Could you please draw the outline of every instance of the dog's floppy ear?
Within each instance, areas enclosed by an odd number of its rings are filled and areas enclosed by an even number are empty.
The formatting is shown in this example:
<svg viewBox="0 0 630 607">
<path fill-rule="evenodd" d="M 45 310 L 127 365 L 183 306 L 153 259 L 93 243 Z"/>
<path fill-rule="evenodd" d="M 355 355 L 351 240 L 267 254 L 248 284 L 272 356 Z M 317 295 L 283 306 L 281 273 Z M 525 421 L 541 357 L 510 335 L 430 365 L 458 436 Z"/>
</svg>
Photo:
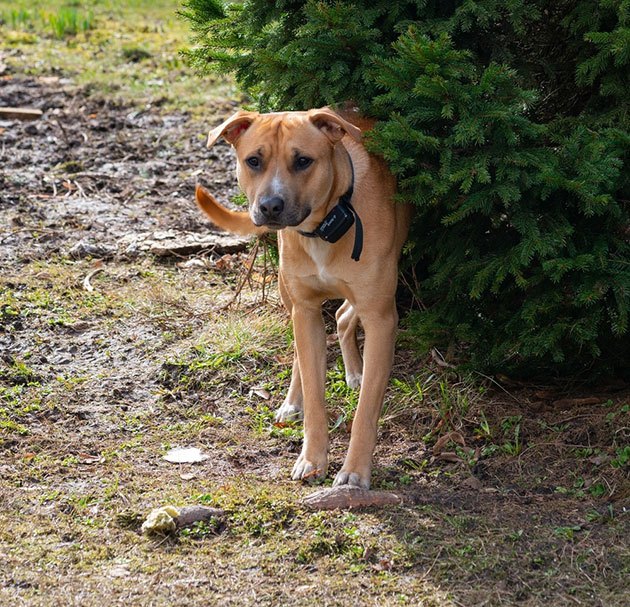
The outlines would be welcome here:
<svg viewBox="0 0 630 607">
<path fill-rule="evenodd" d="M 244 131 L 246 131 L 258 115 L 258 113 L 248 111 L 240 110 L 221 124 L 209 132 L 207 144 L 208 148 L 212 147 L 219 138 L 222 137 L 233 146 Z"/>
<path fill-rule="evenodd" d="M 360 142 L 362 137 L 360 129 L 343 118 L 339 115 L 328 108 L 320 108 L 322 109 L 310 110 L 308 116 L 312 123 L 324 133 L 331 141 L 336 142 L 342 139 L 346 133 L 356 141 Z"/>
</svg>

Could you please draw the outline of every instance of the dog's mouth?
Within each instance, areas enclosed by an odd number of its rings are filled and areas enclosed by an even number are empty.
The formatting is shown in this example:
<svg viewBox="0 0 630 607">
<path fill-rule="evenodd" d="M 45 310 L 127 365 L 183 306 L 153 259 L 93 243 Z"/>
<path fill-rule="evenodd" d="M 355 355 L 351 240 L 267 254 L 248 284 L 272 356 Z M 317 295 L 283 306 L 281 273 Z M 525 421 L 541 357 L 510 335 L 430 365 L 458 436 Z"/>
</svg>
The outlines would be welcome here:
<svg viewBox="0 0 630 607">
<path fill-rule="evenodd" d="M 286 212 L 276 219 L 272 219 L 266 218 L 261 221 L 261 216 L 252 217 L 254 224 L 258 226 L 263 226 L 271 230 L 276 231 L 289 227 L 295 227 L 300 225 L 308 218 L 311 213 L 311 207 L 309 206 L 299 210 L 299 214 L 295 212 Z"/>
<path fill-rule="evenodd" d="M 267 220 L 261 222 L 253 220 L 254 225 L 258 227 L 264 227 L 270 230 L 277 231 L 287 227 L 287 224 L 281 222 L 275 221 L 271 221 Z"/>
</svg>

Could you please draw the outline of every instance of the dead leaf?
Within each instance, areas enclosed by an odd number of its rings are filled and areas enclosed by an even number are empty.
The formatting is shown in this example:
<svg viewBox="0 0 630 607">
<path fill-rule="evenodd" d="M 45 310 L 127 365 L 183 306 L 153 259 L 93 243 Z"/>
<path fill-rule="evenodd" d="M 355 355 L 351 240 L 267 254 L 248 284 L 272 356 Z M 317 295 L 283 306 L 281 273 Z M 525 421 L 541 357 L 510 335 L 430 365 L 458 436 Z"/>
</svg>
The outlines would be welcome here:
<svg viewBox="0 0 630 607">
<path fill-rule="evenodd" d="M 88 465 L 98 463 L 102 463 L 105 461 L 103 457 L 99 455 L 95 455 L 89 454 L 81 453 L 77 455 L 78 463 Z"/>
<path fill-rule="evenodd" d="M 203 453 L 200 449 L 195 447 L 183 448 L 177 447 L 169 451 L 161 458 L 170 463 L 197 463 L 206 460 L 209 456 Z"/>
<path fill-rule="evenodd" d="M 265 400 L 269 400 L 271 397 L 269 391 L 264 388 L 260 387 L 255 387 L 250 390 L 250 395 L 254 394 Z"/>
<path fill-rule="evenodd" d="M 479 491 L 483 488 L 483 484 L 478 478 L 474 476 L 470 476 L 461 483 L 462 486 Z"/>
<path fill-rule="evenodd" d="M 293 355 L 291 354 L 287 354 L 289 355 L 276 355 L 273 357 L 275 361 L 279 363 L 280 364 L 288 364 L 292 363 L 293 359 Z"/>
<path fill-rule="evenodd" d="M 461 446 L 465 448 L 466 446 L 465 440 L 461 433 L 456 431 L 452 431 L 445 434 L 438 439 L 433 447 L 433 454 L 437 456 L 441 454 L 444 450 L 448 443 L 453 443 Z"/>
<path fill-rule="evenodd" d="M 127 577 L 131 575 L 127 565 L 115 565 L 108 570 L 108 576 L 115 578 Z"/>
<path fill-rule="evenodd" d="M 610 459 L 609 455 L 604 454 L 600 454 L 602 455 L 596 455 L 592 457 L 587 460 L 591 463 L 596 466 L 599 466 L 603 464 L 608 462 Z"/>
<path fill-rule="evenodd" d="M 385 558 L 381 558 L 378 562 L 373 565 L 373 568 L 377 571 L 383 572 L 386 571 L 392 571 L 394 564 L 392 560 Z"/>
<path fill-rule="evenodd" d="M 214 264 L 215 269 L 220 270 L 228 270 L 234 268 L 234 256 L 230 254 L 225 254 L 215 261 Z"/>
</svg>

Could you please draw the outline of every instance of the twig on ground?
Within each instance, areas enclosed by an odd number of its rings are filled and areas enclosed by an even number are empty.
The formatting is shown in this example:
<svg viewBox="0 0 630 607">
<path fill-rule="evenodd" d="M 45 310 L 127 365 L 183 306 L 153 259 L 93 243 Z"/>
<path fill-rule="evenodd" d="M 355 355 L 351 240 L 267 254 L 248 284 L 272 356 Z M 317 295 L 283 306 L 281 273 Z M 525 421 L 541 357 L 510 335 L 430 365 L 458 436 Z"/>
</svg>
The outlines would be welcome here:
<svg viewBox="0 0 630 607">
<path fill-rule="evenodd" d="M 518 403 L 520 404 L 523 402 L 511 393 L 505 388 L 494 378 L 477 371 L 475 371 L 476 374 L 488 380 L 495 385 L 506 394 Z"/>
<path fill-rule="evenodd" d="M 100 267 L 93 270 L 87 274 L 83 281 L 83 289 L 89 292 L 94 292 L 94 288 L 90 282 L 93 277 L 97 274 L 105 270 L 101 267 Z"/>
<path fill-rule="evenodd" d="M 84 190 L 77 180 L 74 180 L 73 183 L 74 183 L 76 187 L 80 197 L 82 198 L 86 198 L 86 195 Z"/>
<path fill-rule="evenodd" d="M 431 356 L 434 361 L 439 366 L 452 369 L 456 368 L 454 364 L 448 363 L 437 349 L 434 346 L 431 350 Z"/>
<path fill-rule="evenodd" d="M 62 137 L 67 147 L 71 147 L 71 144 L 69 138 L 65 129 L 62 123 L 59 118 L 55 118 L 55 122 L 58 126 L 62 134 Z"/>
<path fill-rule="evenodd" d="M 251 276 L 253 272 L 254 264 L 260 245 L 260 239 L 255 242 L 255 243 L 251 253 L 247 261 L 247 270 L 241 278 L 231 299 L 219 309 L 224 312 L 235 303 L 239 298 L 246 283 L 250 284 Z"/>
</svg>

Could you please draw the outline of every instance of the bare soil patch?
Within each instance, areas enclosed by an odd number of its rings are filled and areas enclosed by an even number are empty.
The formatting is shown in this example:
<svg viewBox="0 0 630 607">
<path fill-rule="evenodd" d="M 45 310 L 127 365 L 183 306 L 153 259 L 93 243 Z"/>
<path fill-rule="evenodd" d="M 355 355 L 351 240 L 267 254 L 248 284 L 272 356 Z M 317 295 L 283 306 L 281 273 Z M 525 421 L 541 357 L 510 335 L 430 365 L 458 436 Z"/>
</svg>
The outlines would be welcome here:
<svg viewBox="0 0 630 607">
<path fill-rule="evenodd" d="M 208 160 L 212 161 L 214 169 L 209 185 L 226 199 L 237 192 L 227 167 L 230 156 L 227 146 L 208 152 L 203 143 L 208 126 L 191 120 L 185 113 L 163 115 L 157 106 L 139 108 L 88 95 L 60 77 L 32 79 L 7 77 L 0 81 L 0 102 L 5 106 L 31 107 L 43 110 L 46 118 L 32 122 L 4 121 L 2 128 L 2 225 L 6 226 L 3 236 L 2 260 L 16 262 L 48 258 L 57 253 L 75 258 L 88 256 L 100 258 L 119 257 L 134 258 L 146 238 L 167 232 L 208 232 L 208 226 L 193 204 L 195 180 L 204 174 Z M 217 111 L 230 111 L 230 104 L 217 103 Z"/>
</svg>

